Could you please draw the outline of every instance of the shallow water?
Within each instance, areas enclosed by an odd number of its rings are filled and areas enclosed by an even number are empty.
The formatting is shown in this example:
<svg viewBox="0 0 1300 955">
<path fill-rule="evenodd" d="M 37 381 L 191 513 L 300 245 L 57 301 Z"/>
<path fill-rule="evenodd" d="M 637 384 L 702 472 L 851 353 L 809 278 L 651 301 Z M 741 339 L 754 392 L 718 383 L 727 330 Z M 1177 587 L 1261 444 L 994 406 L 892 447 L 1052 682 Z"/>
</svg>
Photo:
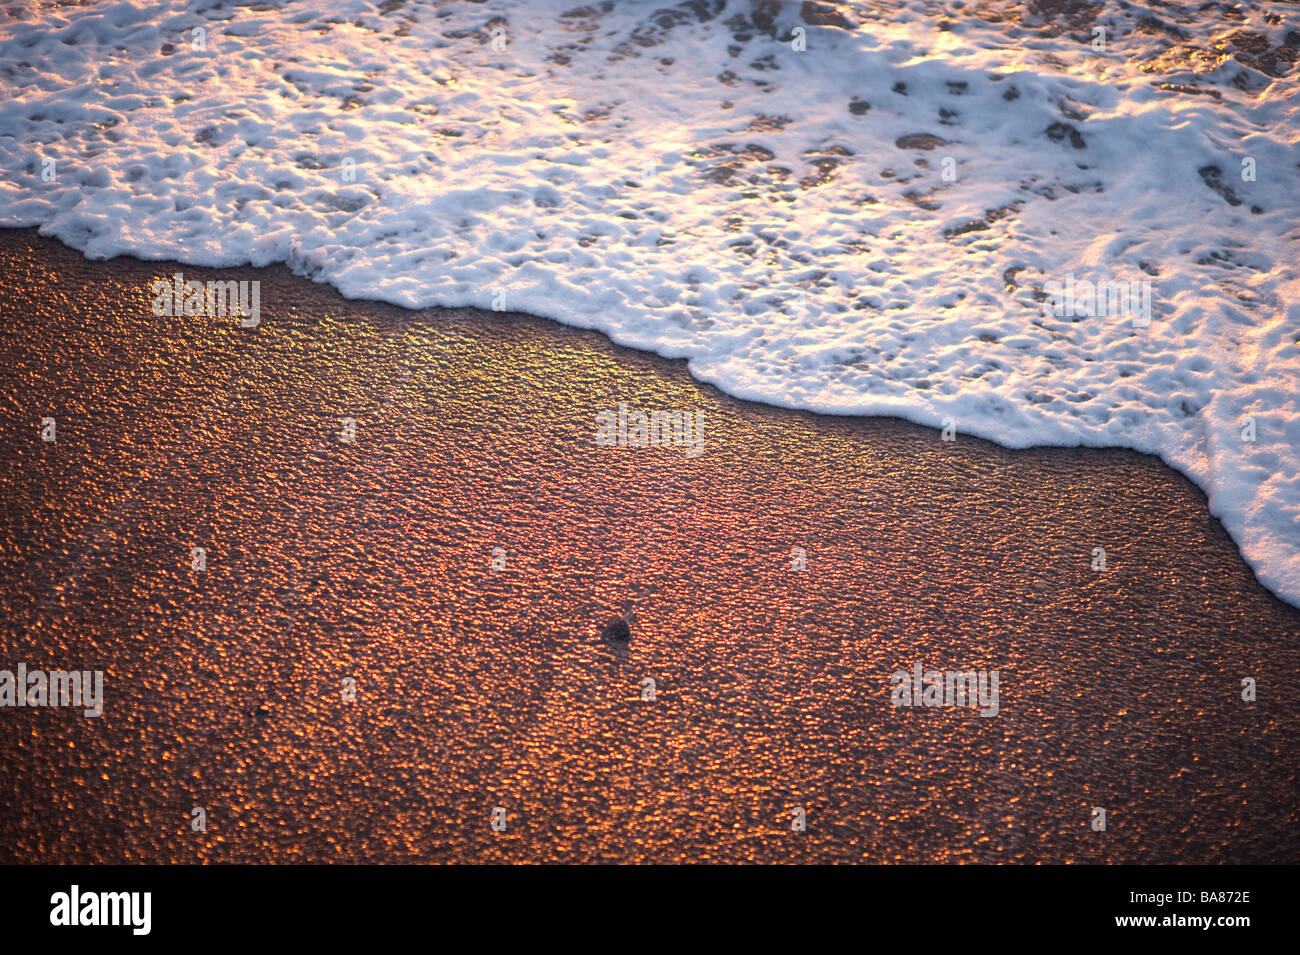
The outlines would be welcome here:
<svg viewBox="0 0 1300 955">
<path fill-rule="evenodd" d="M 938 428 L 944 421 L 1009 447 L 1049 444 L 1127 447 L 1156 454 L 1199 484 L 1265 585 L 1300 606 L 1300 273 L 1296 272 L 1300 32 L 1292 3 L 1090 3 L 1079 0 L 805 3 L 766 0 L 403 2 L 312 0 L 235 5 L 127 2 L 0 9 L 0 226 L 36 226 L 96 258 L 123 253 L 238 269 L 280 262 L 356 296 L 415 306 L 497 306 L 605 331 L 619 342 L 690 360 L 692 373 L 734 396 L 813 411 L 893 415 Z M 1070 280 L 1140 286 L 1150 309 L 1115 303 L 1048 312 L 1046 296 Z"/>
<path fill-rule="evenodd" d="M 0 859 L 7 861 L 865 861 L 1296 862 L 1300 705 L 1290 687 L 1300 666 L 1300 613 L 1262 590 L 1196 488 L 1153 458 L 1126 451 L 1012 450 L 887 419 L 828 418 L 743 403 L 693 381 L 682 365 L 619 348 L 599 336 L 512 314 L 406 310 L 345 299 L 277 269 L 263 270 L 262 325 L 250 330 L 220 318 L 154 319 L 148 283 L 177 267 L 120 260 L 99 264 L 29 232 L 0 233 L 0 413 L 0 621 L 0 667 L 106 669 L 105 715 L 91 720 L 64 709 L 0 709 Z M 1000 712 L 890 706 L 890 673 L 915 665 L 1000 671 Z M 703 412 L 705 450 L 597 447 L 594 416 L 618 404 Z M 602 642 L 598 632 L 615 610 L 636 612 L 630 647 Z M 190 570 L 190 546 L 208 548 L 206 573 Z M 38 420 L 57 418 L 57 442 L 40 441 Z M 1240 700 L 1243 676 L 1258 679 L 1258 702 Z M 1108 810 L 1107 832 L 1089 829 L 1093 806 Z M 357 441 L 338 440 L 343 416 L 357 421 Z M 190 830 L 192 807 L 207 809 L 207 832 Z M 1106 547 L 1107 571 L 1091 570 L 1093 547 Z M 806 809 L 807 831 L 791 831 L 792 808 Z M 806 548 L 806 570 L 791 570 L 792 547 Z M 347 676 L 357 680 L 356 703 L 341 701 Z M 489 825 L 496 806 L 507 810 L 504 833 Z M 505 570 L 491 570 L 493 547 L 504 548 Z"/>
</svg>

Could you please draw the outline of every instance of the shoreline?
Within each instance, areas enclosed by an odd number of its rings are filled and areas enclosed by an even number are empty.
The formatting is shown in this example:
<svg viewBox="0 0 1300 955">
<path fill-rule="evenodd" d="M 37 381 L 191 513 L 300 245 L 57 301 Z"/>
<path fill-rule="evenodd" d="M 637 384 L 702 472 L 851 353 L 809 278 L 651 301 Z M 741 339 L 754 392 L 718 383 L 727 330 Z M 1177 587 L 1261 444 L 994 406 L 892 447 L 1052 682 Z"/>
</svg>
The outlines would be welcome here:
<svg viewBox="0 0 1300 955">
<path fill-rule="evenodd" d="M 149 279 L 175 271 L 173 262 L 94 261 L 31 230 L 3 230 L 5 457 L 17 463 L 5 482 L 5 665 L 101 664 L 108 671 L 102 720 L 18 710 L 4 746 L 23 800 L 0 813 L 5 861 L 637 860 L 1243 862 L 1300 860 L 1291 818 L 1300 752 L 1300 705 L 1276 692 L 1300 666 L 1300 613 L 1260 585 L 1196 485 L 1152 455 L 1124 449 L 1046 447 L 1016 450 L 902 421 L 787 410 L 732 397 L 690 376 L 685 363 L 616 345 L 603 334 L 517 313 L 405 308 L 353 299 L 278 266 L 239 272 L 262 283 L 262 322 L 255 330 L 203 316 L 159 325 L 149 312 Z M 890 674 L 915 667 L 1001 672 L 1000 713 L 891 707 Z M 704 450 L 597 446 L 597 415 L 620 406 L 703 413 Z M 597 636 L 609 614 L 636 613 L 631 644 L 613 647 Z M 192 798 L 209 800 L 210 831 L 196 839 L 174 808 Z M 335 684 L 350 672 L 361 690 L 357 703 L 340 705 Z M 59 419 L 59 441 L 42 446 L 36 424 L 47 413 Z M 485 822 L 497 804 L 519 825 L 497 834 Z M 1111 806 L 1111 830 L 1089 830 L 1090 807 Z M 207 541 L 208 570 L 192 573 L 188 547 Z M 783 819 L 802 805 L 809 827 L 796 837 Z M 1258 678 L 1259 700 L 1239 700 L 1240 677 Z M 342 417 L 354 419 L 358 441 L 336 439 Z M 1094 547 L 1106 546 L 1106 571 L 1093 571 Z M 199 280 L 222 272 L 181 265 Z"/>
<path fill-rule="evenodd" d="M 602 341 L 621 354 L 644 356 L 684 373 L 694 385 L 746 407 L 825 419 L 855 422 L 886 421 L 917 428 L 938 435 L 942 428 L 898 414 L 862 414 L 799 407 L 736 395 L 689 371 L 690 357 L 666 357 L 650 349 L 618 343 L 608 332 L 591 326 L 571 324 L 561 319 L 513 310 L 499 312 L 469 307 L 409 307 L 393 302 L 367 298 L 349 298 L 331 283 L 295 273 L 284 261 L 265 266 L 246 265 L 231 267 L 194 266 L 168 259 L 146 260 L 127 254 L 103 260 L 85 260 L 103 264 L 126 261 L 145 267 L 157 267 L 169 281 L 176 272 L 202 274 L 206 282 L 227 282 L 232 272 L 262 276 L 265 281 L 281 285 L 298 281 L 327 290 L 340 301 L 413 316 L 440 316 L 482 322 L 525 322 L 576 334 L 575 341 Z M 1101 443 L 1037 443 L 1019 446 L 960 430 L 961 441 L 1017 452 L 1045 451 L 1051 449 L 1076 452 L 1128 452 L 1159 465 L 1193 486 L 1205 501 L 1206 509 L 1232 540 L 1237 553 L 1261 588 L 1283 604 L 1300 610 L 1300 598 L 1293 601 L 1261 579 L 1256 567 L 1247 560 L 1240 541 L 1224 527 L 1222 516 L 1210 509 L 1209 492 L 1195 477 L 1155 452 L 1125 445 Z M 39 236 L 39 227 L 0 227 L 0 234 L 26 235 L 43 242 L 52 242 L 80 257 L 84 254 L 59 239 Z M 389 317 L 395 324 L 404 325 L 406 318 Z"/>
</svg>

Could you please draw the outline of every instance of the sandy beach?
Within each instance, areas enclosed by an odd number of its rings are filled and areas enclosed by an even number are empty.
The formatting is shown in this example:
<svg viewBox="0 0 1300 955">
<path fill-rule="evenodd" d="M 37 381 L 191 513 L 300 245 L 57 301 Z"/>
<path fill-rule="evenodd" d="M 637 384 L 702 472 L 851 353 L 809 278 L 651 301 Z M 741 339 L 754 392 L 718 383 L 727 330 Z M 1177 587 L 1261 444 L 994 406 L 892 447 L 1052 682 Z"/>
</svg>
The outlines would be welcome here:
<svg viewBox="0 0 1300 955">
<path fill-rule="evenodd" d="M 0 862 L 421 861 L 1297 862 L 1300 612 L 1263 590 L 1195 486 L 1155 458 L 1125 450 L 1016 450 L 891 419 L 820 416 L 738 401 L 692 379 L 683 363 L 619 347 L 603 336 L 510 312 L 421 310 L 351 300 L 278 267 L 239 271 L 261 283 L 260 325 L 245 329 L 228 317 L 153 317 L 150 288 L 156 279 L 228 280 L 230 273 L 126 258 L 95 262 L 28 229 L 0 232 L 1 360 L 0 667 L 103 669 L 103 716 L 50 708 L 11 709 L 0 742 Z M 999 708 L 893 706 L 890 674 L 915 668 L 999 672 Z M 701 453 L 678 447 L 600 447 L 597 416 L 620 407 L 696 414 Z M 627 645 L 600 636 L 610 616 L 635 614 Z M 57 440 L 41 440 L 44 417 L 57 422 Z M 1242 700 L 1242 679 L 1257 681 L 1257 700 Z"/>
</svg>

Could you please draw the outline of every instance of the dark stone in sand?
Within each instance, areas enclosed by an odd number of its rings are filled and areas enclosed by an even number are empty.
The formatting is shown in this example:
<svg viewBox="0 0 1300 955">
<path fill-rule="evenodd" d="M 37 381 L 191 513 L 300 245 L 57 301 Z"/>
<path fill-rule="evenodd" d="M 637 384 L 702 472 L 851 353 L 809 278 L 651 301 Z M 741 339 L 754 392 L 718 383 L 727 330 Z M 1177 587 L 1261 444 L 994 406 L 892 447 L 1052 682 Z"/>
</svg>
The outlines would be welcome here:
<svg viewBox="0 0 1300 955">
<path fill-rule="evenodd" d="M 630 642 L 631 636 L 629 625 L 622 617 L 614 617 L 606 626 L 602 632 L 602 638 L 608 640 L 619 642 Z"/>
</svg>

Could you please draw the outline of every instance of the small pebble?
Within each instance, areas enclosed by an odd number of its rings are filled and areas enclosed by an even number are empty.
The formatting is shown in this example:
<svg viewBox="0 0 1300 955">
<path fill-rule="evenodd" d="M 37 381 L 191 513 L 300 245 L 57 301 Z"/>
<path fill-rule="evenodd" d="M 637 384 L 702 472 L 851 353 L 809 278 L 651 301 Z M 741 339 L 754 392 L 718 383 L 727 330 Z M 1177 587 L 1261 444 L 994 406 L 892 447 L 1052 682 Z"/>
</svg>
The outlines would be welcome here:
<svg viewBox="0 0 1300 955">
<path fill-rule="evenodd" d="M 626 620 L 621 617 L 615 617 L 607 624 L 602 633 L 604 639 L 622 642 L 629 642 L 631 638 L 630 628 Z"/>
</svg>

